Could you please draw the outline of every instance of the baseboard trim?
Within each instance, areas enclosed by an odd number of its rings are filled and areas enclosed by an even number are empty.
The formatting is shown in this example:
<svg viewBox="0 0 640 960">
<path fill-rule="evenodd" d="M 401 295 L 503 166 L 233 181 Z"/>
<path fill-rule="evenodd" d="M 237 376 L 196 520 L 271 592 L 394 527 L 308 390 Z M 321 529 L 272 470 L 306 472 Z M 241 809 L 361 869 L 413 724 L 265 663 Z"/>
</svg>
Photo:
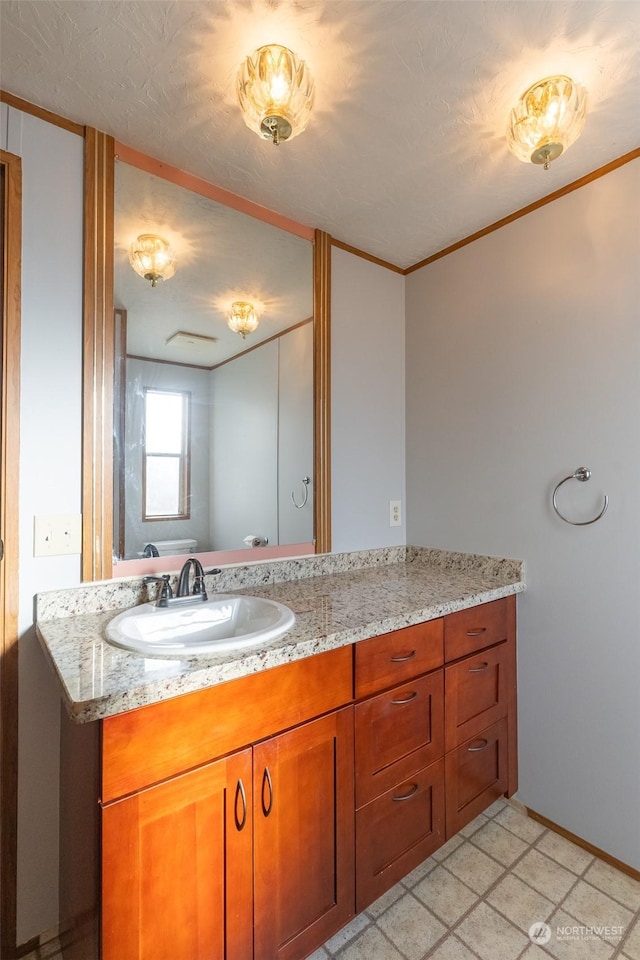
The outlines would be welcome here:
<svg viewBox="0 0 640 960">
<path fill-rule="evenodd" d="M 640 880 L 640 871 L 614 857 L 587 841 L 535 811 L 518 802 L 517 804 L 529 817 L 590 853 L 636 880 Z"/>
</svg>

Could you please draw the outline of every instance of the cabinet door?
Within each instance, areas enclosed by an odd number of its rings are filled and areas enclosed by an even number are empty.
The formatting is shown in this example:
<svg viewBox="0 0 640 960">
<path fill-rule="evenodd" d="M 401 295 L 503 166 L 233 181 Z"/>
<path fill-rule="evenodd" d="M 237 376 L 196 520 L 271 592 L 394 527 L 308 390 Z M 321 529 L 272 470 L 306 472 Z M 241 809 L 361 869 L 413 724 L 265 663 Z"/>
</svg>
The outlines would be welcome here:
<svg viewBox="0 0 640 960">
<path fill-rule="evenodd" d="M 255 960 L 297 960 L 310 954 L 350 919 L 354 912 L 354 870 L 353 707 L 347 707 L 278 736 L 254 747 L 254 934 Z"/>
<path fill-rule="evenodd" d="M 102 960 L 246 960 L 252 955 L 252 812 L 251 749 L 246 750 L 106 806 L 102 813 Z"/>
</svg>

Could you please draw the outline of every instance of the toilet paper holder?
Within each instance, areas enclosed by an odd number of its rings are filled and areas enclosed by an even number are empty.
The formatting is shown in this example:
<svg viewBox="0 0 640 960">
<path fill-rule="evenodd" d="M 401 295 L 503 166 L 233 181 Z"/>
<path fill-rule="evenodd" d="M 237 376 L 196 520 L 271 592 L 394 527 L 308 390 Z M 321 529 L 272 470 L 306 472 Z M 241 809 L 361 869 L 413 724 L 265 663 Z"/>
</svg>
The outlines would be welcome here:
<svg viewBox="0 0 640 960">
<path fill-rule="evenodd" d="M 255 535 L 249 535 L 243 539 L 243 543 L 249 547 L 259 547 L 268 545 L 268 537 L 266 537 Z"/>
</svg>

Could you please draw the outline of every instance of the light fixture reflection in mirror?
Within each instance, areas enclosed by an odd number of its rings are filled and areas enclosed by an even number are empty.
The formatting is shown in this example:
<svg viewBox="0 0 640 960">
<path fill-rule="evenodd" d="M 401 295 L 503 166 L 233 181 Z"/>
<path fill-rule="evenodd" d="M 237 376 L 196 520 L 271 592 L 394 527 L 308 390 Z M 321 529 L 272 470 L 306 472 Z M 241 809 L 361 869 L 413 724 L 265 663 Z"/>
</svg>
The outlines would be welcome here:
<svg viewBox="0 0 640 960">
<path fill-rule="evenodd" d="M 151 282 L 151 286 L 155 288 L 159 281 L 164 281 L 174 276 L 176 269 L 176 261 L 167 241 L 161 237 L 151 234 L 142 234 L 131 244 L 129 252 L 129 261 L 134 270 L 138 275 Z"/>
<path fill-rule="evenodd" d="M 128 164 L 118 161 L 115 173 L 115 210 L 114 301 L 120 345 L 118 396 L 114 412 L 117 431 L 114 482 L 114 551 L 120 559 L 139 560 L 148 544 L 156 544 L 165 570 L 179 566 L 179 553 L 240 551 L 243 558 L 256 559 L 245 541 L 249 533 L 286 552 L 287 545 L 305 545 L 304 553 L 313 552 L 314 526 L 313 495 L 303 511 L 293 508 L 290 491 L 299 489 L 300 478 L 314 473 L 313 302 L 313 243 Z M 188 241 L 193 254 L 184 260 L 171 283 L 158 285 L 151 298 L 129 267 L 126 240 L 133 224 L 165 225 Z M 168 449 L 145 446 L 144 399 L 149 390 L 184 398 L 184 433 L 177 432 Z M 227 326 L 231 291 L 254 290 L 263 311 L 260 324 L 252 303 L 246 313 L 253 330 L 251 348 Z M 168 475 L 176 490 L 170 493 L 147 489 L 151 478 Z M 149 515 L 145 502 L 170 504 L 166 516 Z M 127 575 L 126 565 L 119 562 L 115 574 Z M 163 555 L 178 556 L 168 568 Z"/>
<path fill-rule="evenodd" d="M 231 306 L 230 314 L 227 322 L 230 329 L 237 333 L 244 339 L 247 335 L 252 333 L 257 329 L 259 321 L 254 307 L 252 303 L 244 301 L 234 301 Z"/>
</svg>

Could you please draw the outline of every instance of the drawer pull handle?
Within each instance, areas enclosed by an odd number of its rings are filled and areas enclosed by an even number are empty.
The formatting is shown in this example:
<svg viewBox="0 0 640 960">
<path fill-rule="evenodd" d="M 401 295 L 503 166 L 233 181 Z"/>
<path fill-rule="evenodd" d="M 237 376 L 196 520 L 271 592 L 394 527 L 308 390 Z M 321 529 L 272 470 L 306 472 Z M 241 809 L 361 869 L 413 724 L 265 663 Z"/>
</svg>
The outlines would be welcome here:
<svg viewBox="0 0 640 960">
<path fill-rule="evenodd" d="M 407 800 L 411 797 L 417 792 L 418 788 L 418 784 L 414 783 L 411 787 L 407 793 L 400 796 L 394 796 L 390 799 L 395 802 L 399 802 Z"/>
<path fill-rule="evenodd" d="M 484 750 L 488 745 L 488 740 L 484 739 L 479 741 L 479 745 L 475 746 L 468 746 L 468 752 L 478 752 Z"/>
<path fill-rule="evenodd" d="M 403 698 L 392 699 L 391 704 L 394 705 L 399 705 L 406 704 L 416 699 L 418 695 L 418 691 L 413 691 Z"/>
<path fill-rule="evenodd" d="M 234 814 L 236 827 L 239 832 L 244 828 L 247 818 L 247 804 L 246 795 L 242 779 L 239 777 L 236 789 L 234 808 Z M 238 815 L 238 800 L 240 799 L 242 803 L 242 813 L 240 818 Z"/>
<path fill-rule="evenodd" d="M 475 667 L 469 667 L 467 672 L 472 673 L 481 672 L 487 669 L 489 665 L 489 663 L 485 661 Z"/>
<path fill-rule="evenodd" d="M 471 630 L 467 631 L 466 635 L 470 637 L 474 637 L 479 636 L 486 632 L 487 628 L 485 627 L 481 627 Z"/>
<path fill-rule="evenodd" d="M 273 787 L 270 772 L 268 767 L 265 767 L 262 780 L 261 801 L 263 813 L 265 818 L 268 817 L 271 812 L 273 803 Z M 265 801 L 265 787 L 268 787 L 268 802 Z"/>
<path fill-rule="evenodd" d="M 403 662 L 409 660 L 415 656 L 417 651 L 415 649 L 406 655 L 394 656 L 390 657 L 390 662 Z"/>
</svg>

